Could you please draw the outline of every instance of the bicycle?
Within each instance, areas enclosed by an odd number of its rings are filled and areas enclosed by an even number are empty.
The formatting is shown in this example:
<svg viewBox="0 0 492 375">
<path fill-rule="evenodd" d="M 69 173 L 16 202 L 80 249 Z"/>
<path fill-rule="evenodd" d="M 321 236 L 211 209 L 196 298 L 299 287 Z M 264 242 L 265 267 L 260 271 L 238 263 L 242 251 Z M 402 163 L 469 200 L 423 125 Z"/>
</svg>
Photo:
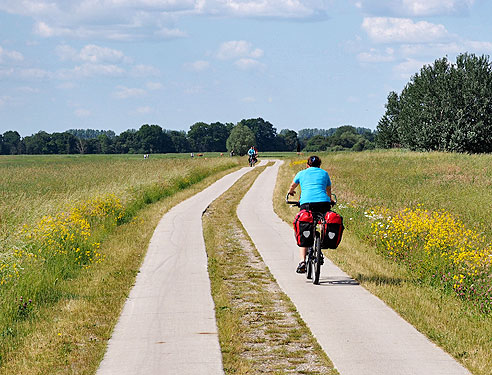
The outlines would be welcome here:
<svg viewBox="0 0 492 375">
<path fill-rule="evenodd" d="M 255 165 L 257 161 L 257 157 L 254 155 L 250 156 L 249 155 L 248 162 L 250 166 L 250 167 L 254 167 L 254 165 Z"/>
<path fill-rule="evenodd" d="M 312 246 L 308 248 L 305 263 L 306 261 L 306 278 L 312 280 L 313 284 L 319 285 L 319 281 L 321 268 L 324 262 L 324 257 L 321 248 L 321 244 L 325 235 L 325 225 L 326 223 L 324 214 L 317 212 L 312 212 L 314 224 L 313 223 L 314 238 L 314 242 Z M 300 203 L 297 201 L 288 201 L 289 195 L 288 193 L 286 196 L 286 203 L 299 207 L 300 207 Z M 332 199 L 330 203 L 330 209 L 336 205 L 337 199 L 335 194 L 332 194 Z"/>
</svg>

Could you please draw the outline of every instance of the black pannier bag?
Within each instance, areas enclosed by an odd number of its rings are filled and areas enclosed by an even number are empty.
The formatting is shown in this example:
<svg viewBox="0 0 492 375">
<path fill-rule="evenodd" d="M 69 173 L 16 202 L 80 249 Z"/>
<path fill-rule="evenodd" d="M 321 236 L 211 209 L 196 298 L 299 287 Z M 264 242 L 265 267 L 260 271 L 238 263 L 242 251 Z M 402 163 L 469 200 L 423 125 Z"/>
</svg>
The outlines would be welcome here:
<svg viewBox="0 0 492 375">
<path fill-rule="evenodd" d="M 313 245 L 314 241 L 314 222 L 312 214 L 310 211 L 303 209 L 296 215 L 293 223 L 294 227 L 296 240 L 299 247 L 309 247 Z"/>
<path fill-rule="evenodd" d="M 344 228 L 343 223 L 343 218 L 337 213 L 333 211 L 328 211 L 325 216 L 325 225 L 324 236 L 321 240 L 321 247 L 325 249 L 336 249 L 341 241 Z"/>
</svg>

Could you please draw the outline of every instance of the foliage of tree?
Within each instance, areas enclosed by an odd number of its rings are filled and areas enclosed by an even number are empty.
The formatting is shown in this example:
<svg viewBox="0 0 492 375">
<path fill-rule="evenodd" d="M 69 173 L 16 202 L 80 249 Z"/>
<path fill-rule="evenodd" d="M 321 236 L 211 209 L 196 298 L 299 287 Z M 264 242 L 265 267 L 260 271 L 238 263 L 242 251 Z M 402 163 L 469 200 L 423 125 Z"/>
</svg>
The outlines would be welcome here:
<svg viewBox="0 0 492 375">
<path fill-rule="evenodd" d="M 256 141 L 255 136 L 252 130 L 247 126 L 241 122 L 232 128 L 232 129 L 228 138 L 226 142 L 227 149 L 229 152 L 234 151 L 234 154 L 242 156 L 245 155 L 250 147 L 255 145 Z"/>
<path fill-rule="evenodd" d="M 170 138 L 173 146 L 174 151 L 172 152 L 183 153 L 190 152 L 191 148 L 190 143 L 187 137 L 186 132 L 182 131 L 178 131 L 173 130 L 169 131 L 166 131 Z"/>
<path fill-rule="evenodd" d="M 335 128 L 326 129 L 312 128 L 307 128 L 305 129 L 301 129 L 298 133 L 298 138 L 301 140 L 307 140 L 315 136 L 320 136 L 327 137 L 331 136 L 335 132 Z"/>
<path fill-rule="evenodd" d="M 280 152 L 280 150 L 285 151 L 297 151 L 298 145 L 299 145 L 299 141 L 297 133 L 295 131 L 286 129 L 282 129 L 279 134 L 277 138 L 279 139 L 279 142 L 277 142 L 278 147 L 277 148 Z"/>
<path fill-rule="evenodd" d="M 137 137 L 137 130 L 128 130 L 123 132 L 115 138 L 115 152 L 124 154 L 128 153 L 133 154 L 137 153 L 140 148 L 139 141 Z"/>
<path fill-rule="evenodd" d="M 2 148 L 6 154 L 17 154 L 22 153 L 21 145 L 21 138 L 20 134 L 16 131 L 6 131 L 3 135 L 3 144 Z"/>
<path fill-rule="evenodd" d="M 256 145 L 260 152 L 265 151 L 277 151 L 277 144 L 276 140 L 277 134 L 276 130 L 271 123 L 261 118 L 256 119 L 244 119 L 239 122 L 240 124 L 245 125 L 252 130 L 255 136 L 256 141 Z"/>
<path fill-rule="evenodd" d="M 361 151 L 374 148 L 374 136 L 373 132 L 368 129 L 354 127 L 349 125 L 331 129 L 331 136 L 316 135 L 308 139 L 303 150 L 307 152 L 326 151 L 337 151 L 344 150 Z"/>
<path fill-rule="evenodd" d="M 141 126 L 139 130 L 136 133 L 136 137 L 139 142 L 140 147 L 138 150 L 139 153 L 166 153 L 174 151 L 174 149 L 172 145 L 170 136 L 158 125 L 150 125 L 146 124 Z"/>
<path fill-rule="evenodd" d="M 378 145 L 389 147 L 397 145 L 414 150 L 433 150 L 477 153 L 492 152 L 492 78 L 492 67 L 488 56 L 463 53 L 459 55 L 454 64 L 449 62 L 447 58 L 438 59 L 431 65 L 424 66 L 419 73 L 415 74 L 399 96 L 395 93 L 389 94 L 386 112 L 378 124 Z"/>
<path fill-rule="evenodd" d="M 188 132 L 162 129 L 159 125 L 144 124 L 138 130 L 132 129 L 127 130 L 118 135 L 109 130 L 75 129 L 61 133 L 49 133 L 42 131 L 23 138 L 16 131 L 8 131 L 0 136 L 0 154 L 68 154 L 76 153 L 83 154 L 118 154 L 190 152 L 221 152 L 234 149 L 236 154 L 244 154 L 253 144 L 261 151 L 299 151 L 306 146 L 306 150 L 315 151 L 342 149 L 355 149 L 359 150 L 371 148 L 374 133 L 369 129 L 346 126 L 330 129 L 302 129 L 304 135 L 320 133 L 303 141 L 294 130 L 282 129 L 278 135 L 276 128 L 269 122 L 261 118 L 241 120 L 238 124 L 217 122 L 209 124 L 200 121 L 192 125 Z M 330 136 L 324 136 L 320 134 L 330 134 Z"/>
<path fill-rule="evenodd" d="M 192 150 L 198 152 L 221 152 L 226 150 L 226 141 L 229 136 L 229 132 L 226 125 L 219 122 L 209 124 L 202 122 L 197 122 L 191 126 L 187 134 Z"/>
<path fill-rule="evenodd" d="M 104 134 L 108 136 L 109 138 L 114 139 L 116 136 L 115 132 L 111 130 L 105 130 L 83 129 L 69 129 L 67 132 L 71 134 L 80 139 L 95 139 L 99 137 L 100 135 Z"/>
<path fill-rule="evenodd" d="M 391 91 L 388 96 L 387 100 L 386 109 L 385 113 L 378 123 L 377 129 L 378 131 L 376 139 L 376 143 L 378 147 L 383 148 L 392 148 L 399 147 L 399 141 L 398 130 L 397 126 L 399 113 L 399 98 L 397 92 Z"/>
</svg>

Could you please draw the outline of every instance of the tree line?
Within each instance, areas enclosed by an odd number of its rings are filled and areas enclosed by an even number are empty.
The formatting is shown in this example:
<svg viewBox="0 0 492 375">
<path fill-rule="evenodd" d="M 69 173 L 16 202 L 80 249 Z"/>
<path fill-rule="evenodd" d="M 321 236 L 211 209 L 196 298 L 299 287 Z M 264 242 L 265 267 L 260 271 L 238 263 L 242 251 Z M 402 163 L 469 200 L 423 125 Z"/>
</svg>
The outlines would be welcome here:
<svg viewBox="0 0 492 375">
<path fill-rule="evenodd" d="M 464 53 L 457 56 L 456 63 L 451 63 L 446 57 L 436 60 L 433 64 L 425 66 L 411 78 L 400 94 L 393 91 L 388 95 L 385 113 L 378 123 L 376 143 L 378 147 L 385 148 L 399 147 L 423 151 L 442 151 L 476 153 L 492 153 L 492 69 L 489 56 Z"/>
<path fill-rule="evenodd" d="M 368 129 L 345 126 L 328 130 L 324 132 L 319 129 L 303 129 L 298 133 L 292 130 L 284 129 L 277 133 L 277 129 L 269 122 L 261 118 L 244 119 L 236 124 L 215 122 L 210 124 L 202 122 L 198 122 L 192 125 L 188 132 L 164 129 L 158 125 L 143 124 L 138 130 L 133 129 L 127 130 L 118 135 L 112 130 L 73 129 L 63 132 L 48 133 L 43 131 L 22 138 L 17 131 L 8 131 L 0 135 L 0 154 L 131 154 L 204 152 L 233 152 L 238 155 L 244 155 L 253 144 L 261 151 L 320 151 L 331 149 L 336 146 L 340 149 L 354 149 L 355 144 L 359 150 L 373 148 L 374 133 Z"/>
</svg>

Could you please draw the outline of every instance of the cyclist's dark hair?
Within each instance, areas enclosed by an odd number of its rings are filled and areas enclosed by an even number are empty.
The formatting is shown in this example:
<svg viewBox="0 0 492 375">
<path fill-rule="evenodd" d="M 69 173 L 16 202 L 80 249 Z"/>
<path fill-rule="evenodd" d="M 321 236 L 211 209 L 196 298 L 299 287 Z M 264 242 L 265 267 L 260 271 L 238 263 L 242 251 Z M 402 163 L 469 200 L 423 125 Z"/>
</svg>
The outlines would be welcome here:
<svg viewBox="0 0 492 375">
<path fill-rule="evenodd" d="M 307 164 L 311 167 L 320 167 L 321 163 L 321 159 L 317 156 L 310 156 L 307 161 Z"/>
</svg>

